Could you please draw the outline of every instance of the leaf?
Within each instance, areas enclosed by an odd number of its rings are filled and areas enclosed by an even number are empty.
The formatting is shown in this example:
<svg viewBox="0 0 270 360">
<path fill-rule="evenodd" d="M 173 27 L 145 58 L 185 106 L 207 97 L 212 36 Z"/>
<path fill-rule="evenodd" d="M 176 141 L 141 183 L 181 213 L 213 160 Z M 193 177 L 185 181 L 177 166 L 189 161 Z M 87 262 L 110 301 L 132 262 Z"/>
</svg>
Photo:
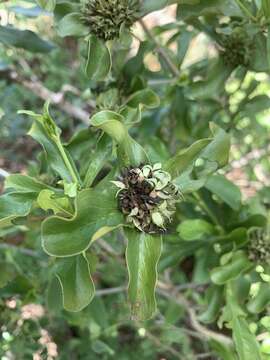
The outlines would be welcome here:
<svg viewBox="0 0 270 360">
<path fill-rule="evenodd" d="M 82 255 L 79 255 L 65 259 L 57 259 L 57 268 L 56 273 L 61 285 L 62 292 L 63 298 L 63 306 L 67 311 L 76 312 L 80 311 L 84 308 L 90 303 L 93 298 L 95 289 L 93 281 L 91 277 L 89 265 L 87 259 Z"/>
<path fill-rule="evenodd" d="M 126 228 L 125 232 L 128 240 L 128 244 L 126 252 L 126 258 L 129 275 L 129 284 L 128 289 L 129 299 L 131 303 L 131 311 L 134 318 L 141 320 L 146 320 L 152 317 L 156 310 L 155 289 L 157 281 L 157 264 L 161 254 L 162 246 L 162 236 L 154 236 L 134 230 L 127 230 Z"/>
<path fill-rule="evenodd" d="M 0 264 L 0 288 L 1 288 L 5 287 L 8 283 L 14 279 L 16 274 L 15 267 L 10 263 L 5 262 L 1 261 Z"/>
<path fill-rule="evenodd" d="M 32 204 L 36 197 L 36 193 L 22 193 L 13 192 L 2 195 L 0 198 L 0 229 L 11 225 L 13 220 L 19 217 L 23 217 L 28 215 L 31 209 Z"/>
<path fill-rule="evenodd" d="M 55 7 L 56 3 L 56 0 L 36 0 L 37 4 L 42 8 L 48 11 L 53 11 Z"/>
<path fill-rule="evenodd" d="M 214 229 L 213 225 L 202 219 L 196 219 L 192 220 L 186 220 L 181 223 L 177 228 L 177 231 L 182 239 L 188 241 L 198 240 L 199 239 L 208 235 L 209 235 L 213 234 L 214 230 Z"/>
<path fill-rule="evenodd" d="M 112 65 L 111 55 L 109 50 L 105 43 L 92 34 L 88 42 L 88 54 L 86 66 L 85 70 L 86 74 L 91 81 L 100 81 L 104 79 L 109 73 Z"/>
<path fill-rule="evenodd" d="M 140 9 L 140 13 L 144 16 L 149 13 L 163 8 L 164 7 L 177 2 L 177 0 L 143 0 Z"/>
<path fill-rule="evenodd" d="M 53 191 L 46 189 L 40 192 L 37 199 L 37 202 L 41 209 L 45 211 L 51 210 L 56 214 L 70 216 L 74 215 L 68 198 L 69 197 L 61 196 L 57 196 L 54 191 Z"/>
<path fill-rule="evenodd" d="M 77 37 L 86 36 L 88 33 L 88 31 L 81 21 L 81 17 L 80 13 L 69 13 L 63 17 L 60 21 L 58 25 L 58 32 L 61 37 L 73 36 Z"/>
<path fill-rule="evenodd" d="M 244 272 L 250 268 L 252 264 L 249 261 L 246 256 L 242 251 L 237 251 L 233 256 L 230 262 L 225 265 L 212 269 L 211 274 L 211 279 L 214 283 L 218 285 L 222 285 L 231 280 L 235 279 L 239 276 Z"/>
<path fill-rule="evenodd" d="M 13 28 L 9 26 L 0 26 L 0 42 L 7 46 L 12 46 L 17 48 L 21 48 L 28 51 L 35 53 L 47 53 L 54 49 L 55 47 L 53 44 L 42 39 L 35 33 L 31 31 L 27 30 L 21 30 Z"/>
<path fill-rule="evenodd" d="M 17 191 L 18 192 L 34 192 L 38 193 L 43 190 L 46 189 L 53 189 L 53 188 L 32 177 L 25 175 L 17 174 L 13 174 L 9 176 L 8 177 L 5 182 L 5 188 L 7 189 L 11 188 Z"/>
<path fill-rule="evenodd" d="M 158 107 L 160 104 L 160 100 L 156 93 L 152 90 L 149 88 L 144 88 L 146 89 L 139 90 L 131 95 L 128 99 L 126 103 L 126 105 L 133 108 L 137 108 L 139 105 L 143 105 L 150 109 Z"/>
<path fill-rule="evenodd" d="M 164 166 L 164 169 L 170 173 L 173 177 L 177 177 L 178 176 L 192 164 L 199 156 L 199 155 L 206 146 L 211 143 L 211 139 L 203 139 L 196 142 L 189 147 L 190 148 L 180 150 L 177 154 L 166 162 Z"/>
<path fill-rule="evenodd" d="M 270 287 L 269 283 L 262 283 L 261 282 L 260 287 L 258 294 L 248 302 L 247 307 L 248 311 L 252 313 L 253 314 L 257 314 L 262 312 L 267 306 L 270 302 Z"/>
<path fill-rule="evenodd" d="M 213 287 L 215 288 L 211 288 L 210 292 L 208 295 L 208 299 L 207 308 L 203 313 L 199 315 L 199 320 L 207 324 L 213 323 L 217 318 L 223 302 L 223 289 L 224 291 L 223 287 L 217 286 Z"/>
<path fill-rule="evenodd" d="M 260 353 L 259 347 L 254 334 L 251 333 L 247 322 L 244 317 L 240 317 L 234 316 L 232 321 L 233 337 L 237 352 L 240 360 L 262 360 Z"/>
<path fill-rule="evenodd" d="M 80 191 L 75 201 L 75 215 L 69 219 L 57 216 L 53 216 L 44 221 L 42 225 L 42 242 L 44 250 L 51 256 L 62 257 L 67 257 L 79 254 L 88 249 L 88 248 L 93 241 L 120 226 L 123 222 L 123 217 L 117 207 L 117 201 L 115 198 L 115 191 L 111 191 L 103 192 L 92 189 Z"/>
<path fill-rule="evenodd" d="M 18 112 L 34 117 L 34 121 L 30 130 L 28 134 L 41 144 L 46 154 L 47 160 L 49 165 L 61 178 L 69 183 L 70 182 L 80 183 L 80 180 L 78 172 L 69 154 L 62 144 L 60 139 L 60 135 L 61 131 L 56 125 L 54 121 L 49 114 L 48 103 L 45 103 L 43 115 L 36 114 L 30 111 L 22 111 Z"/>
<path fill-rule="evenodd" d="M 124 123 L 124 118 L 116 112 L 108 111 L 101 111 L 93 116 L 91 119 L 91 125 L 101 129 L 111 137 L 118 145 L 118 154 L 122 162 L 125 166 L 132 165 L 136 166 L 146 162 L 148 162 L 147 156 L 144 150 L 129 134 L 127 128 Z"/>
<path fill-rule="evenodd" d="M 112 152 L 112 148 L 109 143 L 110 138 L 106 135 L 103 135 L 102 139 L 99 141 L 95 150 L 93 158 L 90 161 L 90 163 L 87 170 L 84 181 L 84 187 L 91 187 L 92 184 L 99 172 L 103 167 L 109 160 L 111 157 Z"/>
<path fill-rule="evenodd" d="M 241 205 L 241 198 L 242 198 L 240 189 L 230 181 L 227 179 L 222 175 L 211 175 L 213 176 L 209 177 L 205 185 L 206 188 L 214 194 L 216 195 L 229 206 L 234 210 L 236 211 L 240 209 Z"/>
<path fill-rule="evenodd" d="M 208 160 L 208 161 L 216 163 L 218 167 L 221 167 L 226 166 L 229 160 L 230 144 L 230 135 L 226 133 L 223 129 L 219 127 L 215 124 L 214 123 L 210 123 L 210 127 L 213 134 L 214 135 L 213 140 L 204 150 L 201 155 L 202 158 Z"/>
</svg>

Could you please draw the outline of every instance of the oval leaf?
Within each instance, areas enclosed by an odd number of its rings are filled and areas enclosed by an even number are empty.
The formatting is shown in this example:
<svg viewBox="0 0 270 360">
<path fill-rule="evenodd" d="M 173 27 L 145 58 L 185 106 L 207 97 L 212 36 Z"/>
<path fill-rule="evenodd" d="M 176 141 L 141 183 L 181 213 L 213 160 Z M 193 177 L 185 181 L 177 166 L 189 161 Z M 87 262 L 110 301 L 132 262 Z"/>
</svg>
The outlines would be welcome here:
<svg viewBox="0 0 270 360">
<path fill-rule="evenodd" d="M 129 281 L 128 292 L 131 305 L 132 316 L 137 319 L 144 320 L 151 318 L 154 314 L 156 310 L 155 289 L 157 281 L 157 265 L 161 254 L 162 246 L 162 236 L 154 236 L 133 230 L 125 230 L 128 241 L 128 244 L 126 254 L 126 258 L 129 275 Z"/>
</svg>

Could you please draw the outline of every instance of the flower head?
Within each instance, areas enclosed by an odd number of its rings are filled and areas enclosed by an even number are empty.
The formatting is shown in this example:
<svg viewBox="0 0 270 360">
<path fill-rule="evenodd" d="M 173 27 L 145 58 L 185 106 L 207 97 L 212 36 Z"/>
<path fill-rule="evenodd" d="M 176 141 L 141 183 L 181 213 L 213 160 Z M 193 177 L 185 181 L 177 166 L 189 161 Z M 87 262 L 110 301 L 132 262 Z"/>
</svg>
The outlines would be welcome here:
<svg viewBox="0 0 270 360">
<path fill-rule="evenodd" d="M 118 180 L 113 182 L 119 189 L 117 194 L 120 211 L 126 216 L 127 223 L 132 223 L 138 230 L 148 233 L 160 233 L 166 231 L 166 225 L 171 221 L 176 209 L 174 205 L 181 200 L 181 195 L 179 189 L 171 181 L 171 177 L 169 173 L 162 170 L 161 164 L 147 165 L 134 168 L 129 168 L 124 170 Z"/>
<path fill-rule="evenodd" d="M 249 66 L 252 54 L 253 47 L 252 42 L 250 38 L 246 32 L 242 28 L 236 27 L 230 35 L 225 37 L 223 41 L 223 45 L 224 49 L 222 52 L 222 56 L 224 60 L 225 64 L 226 64 L 235 68 L 240 65 L 245 66 Z"/>
<path fill-rule="evenodd" d="M 114 39 L 119 37 L 122 26 L 124 26 L 129 29 L 138 18 L 138 14 L 139 4 L 137 0 L 87 0 L 84 5 L 82 11 L 82 19 L 85 25 L 89 27 L 91 33 L 95 35 L 99 38 L 105 41 Z"/>
<path fill-rule="evenodd" d="M 270 264 L 270 238 L 269 234 L 265 229 L 259 228 L 255 228 L 250 231 L 249 236 L 249 242 L 248 251 L 249 259 L 259 264 Z"/>
</svg>

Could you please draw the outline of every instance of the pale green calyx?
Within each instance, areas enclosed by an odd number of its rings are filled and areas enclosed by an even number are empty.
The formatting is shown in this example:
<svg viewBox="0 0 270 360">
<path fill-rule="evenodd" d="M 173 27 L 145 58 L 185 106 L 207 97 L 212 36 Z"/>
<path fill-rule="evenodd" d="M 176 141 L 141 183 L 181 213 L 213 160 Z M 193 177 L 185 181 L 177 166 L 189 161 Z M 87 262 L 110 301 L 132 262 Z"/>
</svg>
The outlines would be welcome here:
<svg viewBox="0 0 270 360">
<path fill-rule="evenodd" d="M 167 172 L 163 170 L 161 164 L 158 163 L 153 165 L 143 165 L 139 167 L 125 169 L 117 180 L 112 182 L 118 189 L 117 196 L 119 204 L 119 208 L 126 217 L 127 222 L 132 224 L 141 231 L 148 233 L 160 233 L 166 231 L 168 225 L 171 221 L 176 209 L 175 204 L 181 200 L 181 195 L 179 190 L 176 185 L 172 183 L 171 175 Z"/>
</svg>

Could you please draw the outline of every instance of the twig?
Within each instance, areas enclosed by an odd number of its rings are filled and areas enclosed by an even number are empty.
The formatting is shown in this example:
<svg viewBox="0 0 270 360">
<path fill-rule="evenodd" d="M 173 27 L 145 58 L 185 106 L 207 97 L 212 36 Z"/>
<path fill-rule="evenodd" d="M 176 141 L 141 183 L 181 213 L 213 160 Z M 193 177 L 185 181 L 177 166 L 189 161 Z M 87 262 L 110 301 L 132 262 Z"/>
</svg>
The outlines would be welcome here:
<svg viewBox="0 0 270 360">
<path fill-rule="evenodd" d="M 124 292 L 126 289 L 126 287 L 122 286 L 123 287 L 118 287 L 105 289 L 97 290 L 96 292 L 96 296 L 103 296 L 119 293 Z"/>
<path fill-rule="evenodd" d="M 1 177 L 5 179 L 6 178 L 10 175 L 7 171 L 1 168 L 0 169 L 0 179 Z"/>
<path fill-rule="evenodd" d="M 168 55 L 164 50 L 159 44 L 152 33 L 148 28 L 145 23 L 141 18 L 139 21 L 139 22 L 147 36 L 151 41 L 155 44 L 156 50 L 163 59 L 165 62 L 168 68 L 173 76 L 178 78 L 180 76 L 180 72 Z"/>
<path fill-rule="evenodd" d="M 29 79 L 20 75 L 15 69 L 10 69 L 5 71 L 3 75 L 12 81 L 17 83 L 21 85 L 32 92 L 38 97 L 44 101 L 50 101 L 50 103 L 56 106 L 61 110 L 73 118 L 81 121 L 88 125 L 89 125 L 89 113 L 84 110 L 77 107 L 68 101 L 64 99 L 64 92 L 53 92 L 48 89 L 35 77 Z"/>
<path fill-rule="evenodd" d="M 189 316 L 191 327 L 199 333 L 203 335 L 203 337 L 207 339 L 208 340 L 215 340 L 229 346 L 232 346 L 233 344 L 232 340 L 228 337 L 222 334 L 212 331 L 200 324 L 198 320 L 195 312 L 191 305 L 186 299 L 179 295 L 176 297 L 174 296 L 170 293 L 166 291 L 166 292 L 160 289 L 157 289 L 157 291 L 160 295 L 169 299 L 173 301 L 183 307 L 184 307 Z"/>
</svg>

